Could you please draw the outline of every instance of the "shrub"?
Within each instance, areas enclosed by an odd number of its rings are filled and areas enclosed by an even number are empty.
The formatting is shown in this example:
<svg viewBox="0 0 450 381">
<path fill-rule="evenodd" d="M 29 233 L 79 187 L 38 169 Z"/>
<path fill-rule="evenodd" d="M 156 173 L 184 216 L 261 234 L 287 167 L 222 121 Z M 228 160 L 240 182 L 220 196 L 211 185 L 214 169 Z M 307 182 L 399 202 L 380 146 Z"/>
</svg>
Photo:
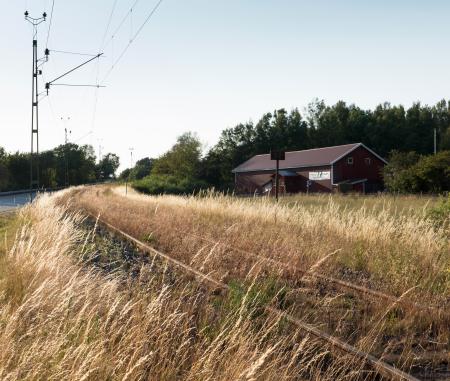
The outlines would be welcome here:
<svg viewBox="0 0 450 381">
<path fill-rule="evenodd" d="M 443 200 L 440 205 L 430 209 L 428 213 L 428 217 L 438 226 L 441 226 L 447 229 L 450 227 L 450 193 L 447 198 L 447 199 Z"/>
<path fill-rule="evenodd" d="M 407 193 L 417 193 L 421 192 L 432 193 L 439 193 L 450 190 L 450 151 L 442 151 L 435 155 L 423 156 L 419 156 L 414 152 L 406 153 L 393 152 L 389 163 L 383 171 L 385 184 L 388 190 L 392 192 Z"/>
<path fill-rule="evenodd" d="M 178 178 L 172 175 L 160 175 L 152 174 L 142 179 L 134 181 L 132 184 L 133 188 L 138 191 L 147 194 L 151 194 L 155 195 L 160 194 L 190 194 L 199 192 L 200 190 L 208 188 L 208 184 L 201 180 L 190 178 Z"/>
</svg>

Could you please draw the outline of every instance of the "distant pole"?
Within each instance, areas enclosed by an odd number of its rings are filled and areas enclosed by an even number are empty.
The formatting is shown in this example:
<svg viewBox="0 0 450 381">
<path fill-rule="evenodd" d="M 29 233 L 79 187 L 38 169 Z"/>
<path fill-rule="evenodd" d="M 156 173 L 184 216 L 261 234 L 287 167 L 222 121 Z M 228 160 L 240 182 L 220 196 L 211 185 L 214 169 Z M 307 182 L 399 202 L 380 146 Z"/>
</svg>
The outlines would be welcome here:
<svg viewBox="0 0 450 381">
<path fill-rule="evenodd" d="M 101 141 L 99 141 L 98 152 L 98 158 L 100 164 L 102 157 L 102 148 Z"/>
<path fill-rule="evenodd" d="M 66 124 L 66 122 L 70 120 L 70 117 L 66 117 L 66 118 L 61 117 L 61 121 L 62 120 L 64 124 L 65 138 L 65 187 L 68 187 L 69 185 L 69 174 L 68 167 L 69 167 L 68 160 L 69 162 L 68 153 L 68 132 Z M 71 134 L 71 131 L 69 131 L 69 134 Z"/>
<path fill-rule="evenodd" d="M 67 122 L 70 121 L 70 117 L 65 117 L 67 118 L 61 117 L 62 122 L 63 121 L 65 132 L 65 144 L 68 144 L 68 137 L 71 133 L 71 130 L 68 131 L 67 128 Z"/>
<path fill-rule="evenodd" d="M 130 170 L 127 177 L 126 182 L 126 194 L 127 196 L 128 184 L 128 183 L 130 180 L 131 171 L 133 166 L 133 152 L 134 148 L 129 148 L 130 152 Z"/>
<path fill-rule="evenodd" d="M 435 156 L 437 152 L 437 131 L 435 127 L 434 129 L 434 152 Z"/>
</svg>

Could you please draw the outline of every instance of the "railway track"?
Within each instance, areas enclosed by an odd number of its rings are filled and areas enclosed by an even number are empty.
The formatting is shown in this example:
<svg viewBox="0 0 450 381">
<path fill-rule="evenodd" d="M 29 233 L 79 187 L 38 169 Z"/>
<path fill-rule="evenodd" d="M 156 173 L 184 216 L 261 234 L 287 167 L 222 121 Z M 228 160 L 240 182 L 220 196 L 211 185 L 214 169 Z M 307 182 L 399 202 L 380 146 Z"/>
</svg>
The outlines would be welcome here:
<svg viewBox="0 0 450 381">
<path fill-rule="evenodd" d="M 312 325 L 306 323 L 286 312 L 270 306 L 265 306 L 265 311 L 268 313 L 284 319 L 288 321 L 303 331 L 329 344 L 340 351 L 351 355 L 369 365 L 379 374 L 385 377 L 396 380 L 417 381 L 421 380 L 372 355 L 353 346 L 338 338 L 320 330 Z M 97 217 L 86 211 L 86 214 L 107 228 L 107 229 L 132 243 L 145 252 L 156 255 L 168 261 L 168 262 L 184 271 L 193 275 L 198 279 L 226 292 L 231 289 L 228 285 L 170 256 L 139 240 L 109 223 L 103 220 L 98 215 Z"/>
<path fill-rule="evenodd" d="M 194 233 L 190 233 L 172 226 L 172 229 L 183 235 L 187 235 L 215 246 L 221 246 L 243 254 L 274 265 L 299 274 L 302 276 L 306 276 L 320 280 L 328 284 L 336 286 L 337 288 L 354 291 L 372 300 L 379 299 L 416 311 L 427 312 L 445 312 L 444 308 L 436 306 L 427 306 L 419 304 L 409 300 L 375 290 L 336 278 L 324 275 L 313 271 L 305 270 L 300 268 L 256 253 L 241 249 L 223 242 L 213 240 Z"/>
</svg>

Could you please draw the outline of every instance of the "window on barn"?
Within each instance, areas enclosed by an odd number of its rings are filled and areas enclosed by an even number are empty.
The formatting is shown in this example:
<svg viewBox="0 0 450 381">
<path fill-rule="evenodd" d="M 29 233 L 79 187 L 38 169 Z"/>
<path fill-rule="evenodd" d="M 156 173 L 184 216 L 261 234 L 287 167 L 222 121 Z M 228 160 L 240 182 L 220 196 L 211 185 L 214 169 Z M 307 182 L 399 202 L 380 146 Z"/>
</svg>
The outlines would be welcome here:
<svg viewBox="0 0 450 381">
<path fill-rule="evenodd" d="M 347 160 L 347 164 L 349 165 L 353 165 L 353 157 L 348 157 Z"/>
<path fill-rule="evenodd" d="M 368 166 L 372 165 L 371 164 L 371 159 L 372 158 L 369 157 L 365 158 L 365 164 Z"/>
</svg>

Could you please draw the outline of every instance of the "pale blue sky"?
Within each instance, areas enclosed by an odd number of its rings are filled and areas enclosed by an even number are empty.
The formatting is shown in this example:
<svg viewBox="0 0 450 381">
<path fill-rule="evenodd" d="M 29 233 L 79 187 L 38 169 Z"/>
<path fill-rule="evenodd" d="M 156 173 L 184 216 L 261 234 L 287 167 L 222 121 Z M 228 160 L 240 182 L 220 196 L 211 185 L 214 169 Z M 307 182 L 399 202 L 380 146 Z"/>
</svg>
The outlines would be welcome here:
<svg viewBox="0 0 450 381">
<path fill-rule="evenodd" d="M 64 141 L 64 127 L 59 118 L 70 116 L 71 120 L 67 125 L 72 131 L 72 142 L 93 131 L 91 135 L 77 142 L 104 146 L 103 152 L 116 152 L 121 156 L 123 167 L 129 164 L 128 147 L 135 147 L 135 157 L 156 156 L 168 149 L 183 131 L 195 131 L 207 146 L 214 145 L 223 129 L 248 120 L 257 121 L 263 113 L 281 107 L 302 109 L 315 97 L 323 99 L 329 104 L 341 99 L 369 109 L 384 101 L 408 106 L 415 101 L 431 104 L 449 96 L 450 70 L 450 2 L 442 0 L 380 0 L 376 1 L 352 0 L 164 0 L 159 9 L 106 80 L 107 87 L 98 91 L 98 102 L 94 119 L 95 89 L 56 87 L 51 89 L 50 98 L 40 102 L 40 149 L 50 148 Z M 9 151 L 29 149 L 31 86 L 31 30 L 22 17 L 26 8 L 34 15 L 50 12 L 51 0 L 3 0 L 1 5 L 3 17 L 0 27 L 1 64 L 0 77 L 0 145 Z M 56 0 L 49 49 L 95 53 L 99 49 L 114 0 Z M 99 66 L 101 79 L 157 0 L 141 0 L 115 37 L 110 36 L 135 0 L 118 0 L 106 40 L 108 44 Z M 52 53 L 50 61 L 44 68 L 45 79 L 50 79 L 83 61 L 85 57 Z M 95 83 L 97 68 L 94 63 L 63 81 L 71 83 Z M 47 33 L 48 21 L 39 28 L 39 52 L 43 51 Z"/>
</svg>

